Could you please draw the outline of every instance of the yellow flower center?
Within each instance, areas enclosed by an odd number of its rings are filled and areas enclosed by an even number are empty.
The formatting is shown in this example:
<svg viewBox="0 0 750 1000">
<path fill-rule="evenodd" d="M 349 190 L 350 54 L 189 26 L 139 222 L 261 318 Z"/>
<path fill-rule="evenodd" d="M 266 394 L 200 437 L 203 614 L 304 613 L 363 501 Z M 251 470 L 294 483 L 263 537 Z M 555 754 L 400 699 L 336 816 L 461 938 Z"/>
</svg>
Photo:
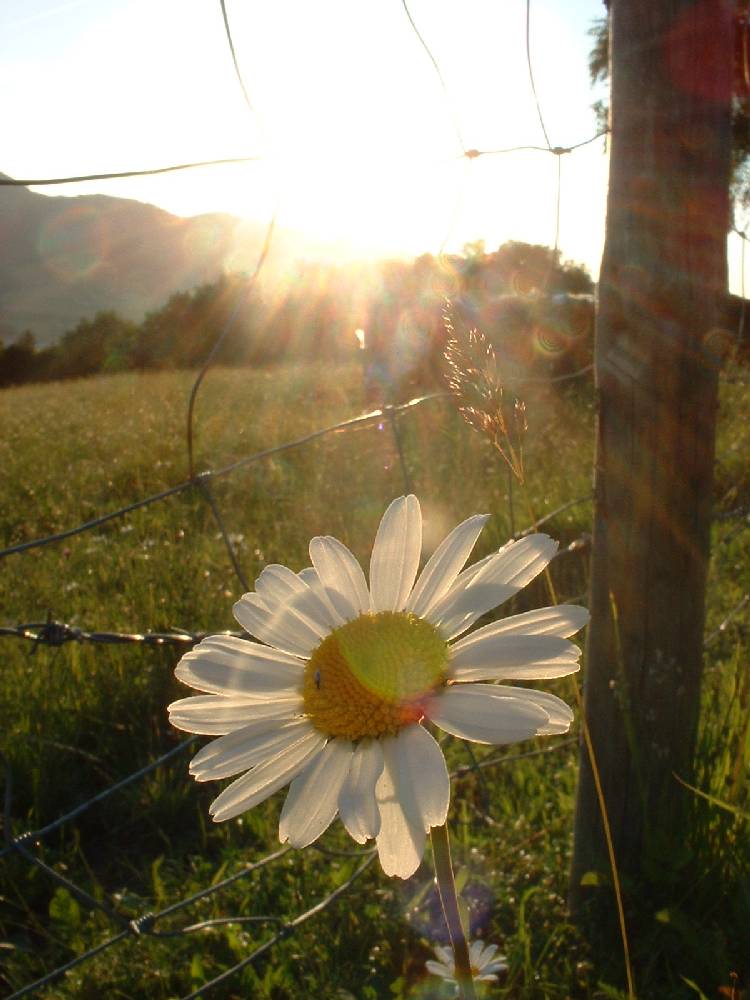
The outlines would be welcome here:
<svg viewBox="0 0 750 1000">
<path fill-rule="evenodd" d="M 305 670 L 303 688 L 305 711 L 313 725 L 324 734 L 355 740 L 368 736 L 394 735 L 400 728 L 422 719 L 426 702 L 432 693 L 446 683 L 448 670 L 448 646 L 431 624 L 413 614 L 404 612 L 381 612 L 376 614 L 365 614 L 341 626 L 328 635 L 313 652 Z"/>
</svg>

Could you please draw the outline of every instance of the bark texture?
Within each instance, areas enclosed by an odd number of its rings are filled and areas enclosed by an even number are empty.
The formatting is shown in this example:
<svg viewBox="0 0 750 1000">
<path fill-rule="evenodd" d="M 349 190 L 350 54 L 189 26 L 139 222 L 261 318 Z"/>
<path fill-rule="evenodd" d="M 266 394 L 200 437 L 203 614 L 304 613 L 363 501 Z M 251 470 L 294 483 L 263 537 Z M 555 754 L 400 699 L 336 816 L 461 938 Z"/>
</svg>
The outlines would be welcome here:
<svg viewBox="0 0 750 1000">
<path fill-rule="evenodd" d="M 726 237 L 729 219 L 730 109 L 732 78 L 732 7 L 721 0 L 611 0 L 611 158 L 605 246 L 600 279 L 595 358 L 598 410 L 591 596 L 584 701 L 606 799 L 620 873 L 625 885 L 648 882 L 647 860 L 682 845 L 685 794 L 672 773 L 689 779 L 699 713 L 705 592 L 712 493 L 718 362 L 714 349 L 721 297 L 726 295 Z M 578 792 L 571 899 L 575 907 L 583 900 L 580 878 L 589 869 L 607 873 L 609 866 L 591 769 L 584 748 Z"/>
</svg>

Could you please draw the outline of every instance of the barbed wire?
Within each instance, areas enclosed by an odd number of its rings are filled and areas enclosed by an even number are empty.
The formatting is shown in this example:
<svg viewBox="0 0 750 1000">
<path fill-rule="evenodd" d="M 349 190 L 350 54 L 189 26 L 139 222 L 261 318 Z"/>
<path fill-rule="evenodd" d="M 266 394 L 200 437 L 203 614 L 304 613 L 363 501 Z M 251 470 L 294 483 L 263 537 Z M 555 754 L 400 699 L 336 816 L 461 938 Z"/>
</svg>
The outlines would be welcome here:
<svg viewBox="0 0 750 1000">
<path fill-rule="evenodd" d="M 279 929 L 244 958 L 181 999 L 194 1000 L 227 981 L 334 904 L 361 878 L 373 863 L 376 851 L 333 851 L 317 843 L 312 848 L 332 855 L 363 859 L 361 863 L 344 882 L 290 920 L 274 914 L 248 914 L 221 917 L 163 929 L 156 926 L 165 919 L 287 857 L 292 849 L 285 846 L 245 866 L 227 877 L 157 911 L 129 917 L 94 896 L 36 856 L 30 848 L 101 802 L 174 760 L 195 745 L 197 737 L 190 736 L 138 770 L 117 781 L 44 826 L 15 836 L 12 829 L 12 769 L 5 759 L 4 845 L 0 857 L 15 854 L 73 894 L 82 904 L 103 914 L 116 928 L 115 934 L 13 993 L 7 1000 L 18 1000 L 61 979 L 64 975 L 126 940 L 179 937 L 232 924 L 276 924 Z M 385 406 L 320 429 L 283 444 L 250 454 L 221 468 L 197 472 L 194 451 L 194 408 L 202 382 L 235 323 L 266 262 L 275 230 L 277 211 L 273 210 L 256 268 L 239 292 L 232 313 L 214 341 L 192 386 L 187 415 L 188 480 L 58 533 L 12 545 L 0 551 L 0 558 L 45 546 L 88 531 L 190 489 L 197 489 L 205 500 L 218 527 L 234 571 L 245 589 L 250 589 L 211 488 L 214 480 L 281 452 L 305 445 L 323 436 L 387 420 L 393 434 L 406 491 L 411 492 L 410 475 L 399 428 L 399 417 L 430 401 L 451 396 L 446 392 L 431 393 L 395 406 Z M 87 630 L 56 621 L 48 614 L 47 620 L 0 628 L 0 637 L 13 637 L 32 642 L 31 654 L 40 646 L 61 647 L 71 642 L 99 645 L 136 644 L 187 649 L 210 633 L 179 629 L 125 633 Z M 529 80 L 546 146 L 530 145 L 484 150 L 466 148 L 441 69 L 413 20 L 406 0 L 402 0 L 405 13 L 436 71 L 452 113 L 454 129 L 463 153 L 459 155 L 469 161 L 482 157 L 537 150 L 557 157 L 554 249 L 559 251 L 562 157 L 607 135 L 607 129 L 571 146 L 551 146 L 535 83 L 531 55 L 531 3 L 526 0 L 526 51 Z M 22 179 L 0 178 L 0 186 L 25 187 L 77 183 L 161 174 L 198 168 L 252 163 L 267 159 L 262 155 L 191 162 L 156 168 L 50 178 Z M 459 780 L 475 773 L 481 782 L 486 768 L 557 752 L 578 742 L 574 737 L 548 747 L 515 754 L 499 753 L 478 760 L 472 751 L 471 762 L 452 771 L 451 777 Z M 512 537 L 523 537 L 573 507 L 593 500 L 591 492 L 561 505 Z M 232 62 L 248 108 L 254 111 L 240 71 L 224 0 L 220 1 Z M 592 364 L 573 372 L 551 377 L 529 377 L 512 380 L 516 384 L 557 383 L 586 376 L 594 369 Z M 747 594 L 705 642 L 712 643 L 744 609 L 750 600 Z M 563 552 L 581 552 L 590 542 L 586 535 L 571 542 Z M 486 809 L 478 811 L 491 823 L 486 782 L 483 787 Z M 744 323 L 744 288 L 740 333 Z M 224 632 L 228 635 L 245 636 L 245 632 Z"/>
<path fill-rule="evenodd" d="M 39 646 L 60 647 L 72 642 L 105 645 L 121 645 L 142 644 L 148 646 L 174 646 L 187 648 L 201 641 L 209 635 L 224 634 L 228 636 L 245 637 L 247 633 L 227 631 L 222 633 L 214 632 L 197 632 L 180 629 L 168 631 L 120 632 L 93 630 L 89 631 L 49 618 L 44 622 L 27 623 L 14 626 L 0 626 L 0 637 L 12 637 L 29 641 L 33 643 L 32 655 Z"/>
<path fill-rule="evenodd" d="M 112 908 L 106 899 L 97 898 L 33 854 L 28 848 L 96 804 L 176 757 L 195 743 L 197 737 L 189 737 L 154 761 L 104 790 L 44 827 L 13 837 L 11 815 L 12 773 L 6 760 L 6 787 L 4 817 L 5 846 L 0 856 L 15 852 L 69 892 L 85 906 L 100 912 L 120 928 L 115 934 L 12 994 L 7 1000 L 17 1000 L 53 983 L 80 965 L 127 939 L 158 938 L 174 938 L 233 924 L 278 924 L 280 929 L 246 957 L 182 999 L 192 1000 L 220 985 L 265 954 L 304 923 L 328 908 L 361 877 L 374 860 L 375 849 L 342 852 L 315 845 L 316 849 L 335 856 L 363 857 L 363 863 L 342 885 L 331 891 L 313 906 L 288 921 L 274 914 L 243 914 L 190 923 L 178 928 L 156 929 L 157 922 L 182 910 L 285 856 L 291 849 L 285 846 L 223 879 L 155 912 L 148 911 L 133 919 Z M 490 814 L 489 790 L 482 772 L 488 768 L 559 751 L 576 743 L 575 736 L 553 745 L 516 754 L 492 754 L 479 761 L 472 752 L 470 764 L 458 767 L 451 772 L 451 777 L 458 780 L 472 773 L 478 776 L 483 789 L 484 808 L 473 808 L 490 826 L 495 822 Z M 52 627 L 49 640 L 57 644 L 86 636 L 95 641 L 108 641 L 107 633 L 84 633 L 79 630 L 56 632 L 57 623 L 41 623 L 41 629 Z M 590 501 L 591 493 L 559 506 L 519 533 L 519 538 L 575 505 Z M 158 645 L 168 639 L 183 643 L 199 638 L 204 633 L 188 633 L 180 630 L 173 633 L 153 633 L 153 639 Z M 747 605 L 750 598 L 746 594 L 713 634 L 707 637 L 706 645 L 710 644 Z M 32 634 L 39 623 L 23 626 L 26 638 L 40 638 Z M 583 539 L 578 539 L 563 551 L 577 551 Z M 126 641 L 147 641 L 146 636 L 126 636 Z"/>
<path fill-rule="evenodd" d="M 220 630 L 193 632 L 181 629 L 165 632 L 140 632 L 87 631 L 77 626 L 72 626 L 64 622 L 50 619 L 43 623 L 31 623 L 0 627 L 0 638 L 13 638 L 30 641 L 32 645 L 31 656 L 40 646 L 58 648 L 71 642 L 99 645 L 138 645 L 164 647 L 175 646 L 186 650 L 210 636 L 221 635 L 248 640 L 248 633 L 242 631 Z M 585 497 L 567 503 L 521 532 L 512 535 L 513 540 L 522 538 L 546 523 L 560 512 L 591 499 L 591 497 Z M 580 553 L 586 550 L 590 543 L 590 536 L 586 534 L 572 541 L 559 552 L 558 556 L 568 553 Z"/>
<path fill-rule="evenodd" d="M 31 656 L 40 646 L 58 648 L 70 643 L 104 645 L 140 645 L 156 647 L 175 647 L 188 649 L 209 636 L 220 635 L 245 639 L 249 635 L 243 631 L 222 630 L 198 631 L 176 628 L 165 631 L 142 631 L 120 632 L 104 630 L 88 630 L 53 619 L 49 613 L 46 621 L 24 623 L 11 626 L 0 626 L 0 638 L 9 637 L 30 641 L 32 645 Z"/>
<path fill-rule="evenodd" d="M 31 656 L 41 646 L 58 648 L 72 642 L 99 645 L 131 645 L 135 644 L 158 647 L 176 646 L 186 650 L 209 636 L 222 635 L 248 639 L 248 632 L 227 630 L 195 631 L 179 628 L 163 631 L 120 632 L 84 629 L 52 618 L 50 613 L 44 622 L 19 623 L 13 626 L 0 626 L 0 638 L 15 638 L 32 642 Z M 520 531 L 511 533 L 511 539 L 518 540 L 536 531 L 562 513 L 593 499 L 593 492 L 560 505 Z M 589 535 L 582 535 L 566 545 L 559 555 L 569 552 L 579 552 L 588 547 L 590 540 Z M 242 575 L 245 590 L 251 589 L 237 566 L 238 575 Z M 404 473 L 408 478 L 408 471 L 404 463 Z"/>
<path fill-rule="evenodd" d="M 6 774 L 5 845 L 0 856 L 14 852 L 69 892 L 85 906 L 100 911 L 120 929 L 114 935 L 13 994 L 8 1000 L 16 1000 L 50 984 L 80 965 L 128 938 L 160 937 L 172 938 L 234 923 L 273 923 L 281 925 L 280 930 L 239 962 L 183 999 L 199 997 L 222 983 L 265 954 L 277 943 L 332 904 L 364 873 L 374 859 L 374 852 L 345 852 L 348 857 L 364 856 L 363 862 L 350 878 L 311 907 L 290 921 L 273 914 L 255 914 L 223 917 L 162 931 L 156 928 L 156 923 L 285 855 L 289 847 L 276 852 L 217 883 L 174 903 L 155 913 L 149 911 L 133 919 L 123 915 L 35 856 L 28 847 L 126 786 L 138 780 L 186 750 L 196 741 L 194 736 L 175 746 L 154 761 L 82 803 L 56 820 L 39 829 L 12 837 L 10 810 L 11 774 Z M 254 453 L 224 467 L 199 474 L 194 479 L 61 533 L 22 544 L 22 548 L 42 545 L 84 530 L 89 530 L 106 521 L 196 485 L 205 490 L 211 480 L 281 451 L 302 445 L 324 435 L 385 418 L 392 424 L 404 476 L 408 478 L 408 469 L 398 433 L 398 417 L 431 400 L 448 398 L 451 393 L 437 392 L 394 406 L 384 407 L 318 430 L 290 442 Z M 131 633 L 91 632 L 49 619 L 45 622 L 33 622 L 0 630 L 2 636 L 14 635 L 39 645 L 60 646 L 72 641 L 99 643 L 135 643 L 186 646 L 200 640 L 206 633 L 176 629 L 169 632 Z M 571 744 L 569 739 L 549 748 L 513 755 L 501 754 L 472 762 L 453 773 L 458 779 L 473 771 L 480 776 L 490 766 L 554 751 Z M 522 537 L 574 506 L 592 500 L 590 493 L 561 504 L 515 536 Z M 563 552 L 579 551 L 588 541 L 584 536 L 571 543 Z M 719 628 L 719 634 L 747 603 L 746 597 Z M 588 367 L 561 377 L 576 378 L 591 371 Z M 486 806 L 483 814 L 489 818 L 489 800 L 485 791 Z M 744 508 L 726 513 L 744 517 Z M 0 553 L 6 555 L 18 550 L 17 546 Z M 218 520 L 226 540 L 227 534 L 219 515 Z M 327 851 L 321 844 L 316 849 Z"/>
<path fill-rule="evenodd" d="M 14 853 L 65 889 L 85 907 L 100 912 L 116 926 L 115 934 L 12 994 L 9 1000 L 17 1000 L 49 985 L 76 968 L 126 940 L 153 937 L 173 938 L 236 923 L 276 923 L 281 928 L 250 954 L 190 994 L 184 1000 L 200 996 L 223 983 L 269 951 L 273 946 L 331 905 L 354 884 L 374 861 L 375 851 L 331 852 L 320 844 L 315 849 L 356 858 L 364 855 L 362 863 L 352 876 L 314 905 L 290 921 L 273 914 L 228 916 L 163 930 L 157 928 L 156 923 L 250 874 L 262 865 L 272 863 L 285 855 L 290 848 L 284 848 L 226 878 L 156 912 L 147 912 L 132 919 L 112 908 L 107 900 L 96 897 L 37 857 L 29 848 L 104 800 L 182 754 L 196 742 L 191 736 L 153 761 L 93 796 L 45 826 L 13 837 L 11 810 L 12 773 L 6 760 L 6 802 L 4 816 L 5 845 L 0 856 Z M 186 648 L 206 634 L 179 629 L 166 632 L 122 633 L 88 631 L 52 620 L 50 615 L 44 622 L 30 622 L 11 628 L 0 628 L 0 636 L 13 636 L 33 642 L 32 653 L 39 645 L 60 646 L 73 641 L 100 644 L 142 643 L 157 646 L 173 645 Z M 392 427 L 404 479 L 408 483 L 409 473 L 398 427 L 399 415 L 431 400 L 448 398 L 449 392 L 438 392 L 395 406 L 388 406 L 314 432 L 294 441 L 243 458 L 223 468 L 196 477 L 197 483 L 204 490 L 215 476 L 227 474 L 266 455 L 304 444 L 322 435 L 386 418 Z M 60 536 L 94 528 L 101 519 L 96 519 L 62 533 L 35 540 L 36 544 L 47 544 Z M 155 502 L 196 483 L 189 481 L 145 500 Z M 106 516 L 106 520 L 135 508 L 132 504 Z M 474 761 L 476 774 L 481 775 L 485 762 Z M 217 518 L 226 542 L 228 537 L 219 514 Z M 556 514 L 552 511 L 543 521 Z"/>
<path fill-rule="evenodd" d="M 283 925 L 278 932 L 243 959 L 181 1000 L 193 1000 L 226 981 L 266 953 L 278 942 L 288 937 L 303 924 L 328 908 L 356 882 L 372 864 L 377 854 L 376 848 L 353 851 L 332 851 L 317 844 L 310 846 L 327 854 L 363 859 L 362 864 L 342 883 L 309 908 L 288 921 L 274 914 L 246 914 L 210 919 L 166 930 L 156 930 L 157 923 L 228 887 L 287 856 L 293 849 L 286 845 L 256 861 L 243 865 L 240 870 L 157 911 L 147 911 L 133 919 L 113 909 L 106 900 L 98 899 L 34 855 L 25 845 L 37 841 L 128 784 L 143 777 L 195 743 L 197 737 L 190 737 L 148 765 L 95 796 L 47 826 L 14 838 L 11 831 L 12 771 L 8 760 L 0 754 L 5 770 L 4 823 L 5 846 L 0 855 L 16 852 L 91 909 L 96 909 L 120 927 L 119 932 L 11 994 L 6 1000 L 17 1000 L 53 983 L 81 964 L 129 938 L 173 938 L 231 924 L 256 923 L 274 923 Z M 453 770 L 449 776 L 459 779 L 473 772 L 481 776 L 483 770 L 490 767 L 557 752 L 575 743 L 574 738 L 518 754 L 494 754 Z"/>
</svg>

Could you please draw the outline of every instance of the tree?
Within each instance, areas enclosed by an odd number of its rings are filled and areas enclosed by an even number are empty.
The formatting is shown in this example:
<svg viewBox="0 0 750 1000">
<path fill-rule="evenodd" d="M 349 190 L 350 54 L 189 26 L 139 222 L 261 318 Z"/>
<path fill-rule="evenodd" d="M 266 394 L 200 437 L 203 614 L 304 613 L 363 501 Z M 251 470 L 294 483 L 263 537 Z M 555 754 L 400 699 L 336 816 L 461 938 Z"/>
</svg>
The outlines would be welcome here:
<svg viewBox="0 0 750 1000">
<path fill-rule="evenodd" d="M 572 293 L 589 293 L 593 291 L 593 282 L 586 268 L 571 261 L 561 262 L 561 251 L 546 246 L 518 241 L 507 241 L 494 252 L 487 255 L 482 268 L 482 280 L 486 289 L 495 293 L 527 295 L 531 294 L 550 295 L 563 292 Z"/>
<path fill-rule="evenodd" d="M 659 889 L 654 871 L 669 872 L 683 854 L 686 793 L 674 776 L 690 779 L 699 709 L 718 373 L 706 343 L 726 287 L 726 234 L 729 216 L 733 15 L 729 3 L 687 0 L 611 0 L 611 153 L 606 238 L 600 279 L 595 358 L 598 402 L 593 547 L 585 709 L 601 777 L 618 865 L 626 890 L 636 887 L 653 904 Z M 607 853 L 592 770 L 584 752 L 578 791 L 571 901 L 580 909 L 588 898 L 579 880 L 587 870 L 608 871 Z"/>
<path fill-rule="evenodd" d="M 37 352 L 35 338 L 32 332 L 27 330 L 22 334 L 11 344 L 3 350 L 0 344 L 0 386 L 4 386 L 23 383 L 33 379 Z"/>
<path fill-rule="evenodd" d="M 105 371 L 116 371 L 131 367 L 130 359 L 137 328 L 135 324 L 119 316 L 115 311 L 99 311 L 92 319 L 81 319 L 74 329 L 65 332 L 60 342 L 55 359 L 57 377 L 85 377 Z"/>
</svg>

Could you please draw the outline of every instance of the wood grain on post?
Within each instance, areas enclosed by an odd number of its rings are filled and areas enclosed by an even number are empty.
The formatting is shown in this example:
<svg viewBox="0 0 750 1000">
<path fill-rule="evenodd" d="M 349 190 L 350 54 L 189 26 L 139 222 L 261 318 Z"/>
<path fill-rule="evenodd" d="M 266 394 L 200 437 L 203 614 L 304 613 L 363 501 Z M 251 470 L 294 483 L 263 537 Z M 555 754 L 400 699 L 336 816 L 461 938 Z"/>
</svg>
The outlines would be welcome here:
<svg viewBox="0 0 750 1000">
<path fill-rule="evenodd" d="M 690 779 L 699 711 L 705 593 L 712 492 L 717 391 L 717 359 L 711 352 L 712 332 L 718 324 L 720 300 L 726 295 L 726 239 L 729 220 L 730 108 L 732 84 L 732 5 L 722 0 L 611 0 L 611 158 L 605 246 L 600 279 L 595 361 L 598 404 L 591 595 L 584 701 L 610 819 L 618 867 L 625 886 L 646 884 L 648 864 L 677 853 L 684 843 L 684 792 L 672 773 Z M 583 749 L 576 815 L 571 901 L 576 908 L 587 898 L 579 879 L 590 870 L 607 873 L 609 865 L 591 769 Z"/>
</svg>

